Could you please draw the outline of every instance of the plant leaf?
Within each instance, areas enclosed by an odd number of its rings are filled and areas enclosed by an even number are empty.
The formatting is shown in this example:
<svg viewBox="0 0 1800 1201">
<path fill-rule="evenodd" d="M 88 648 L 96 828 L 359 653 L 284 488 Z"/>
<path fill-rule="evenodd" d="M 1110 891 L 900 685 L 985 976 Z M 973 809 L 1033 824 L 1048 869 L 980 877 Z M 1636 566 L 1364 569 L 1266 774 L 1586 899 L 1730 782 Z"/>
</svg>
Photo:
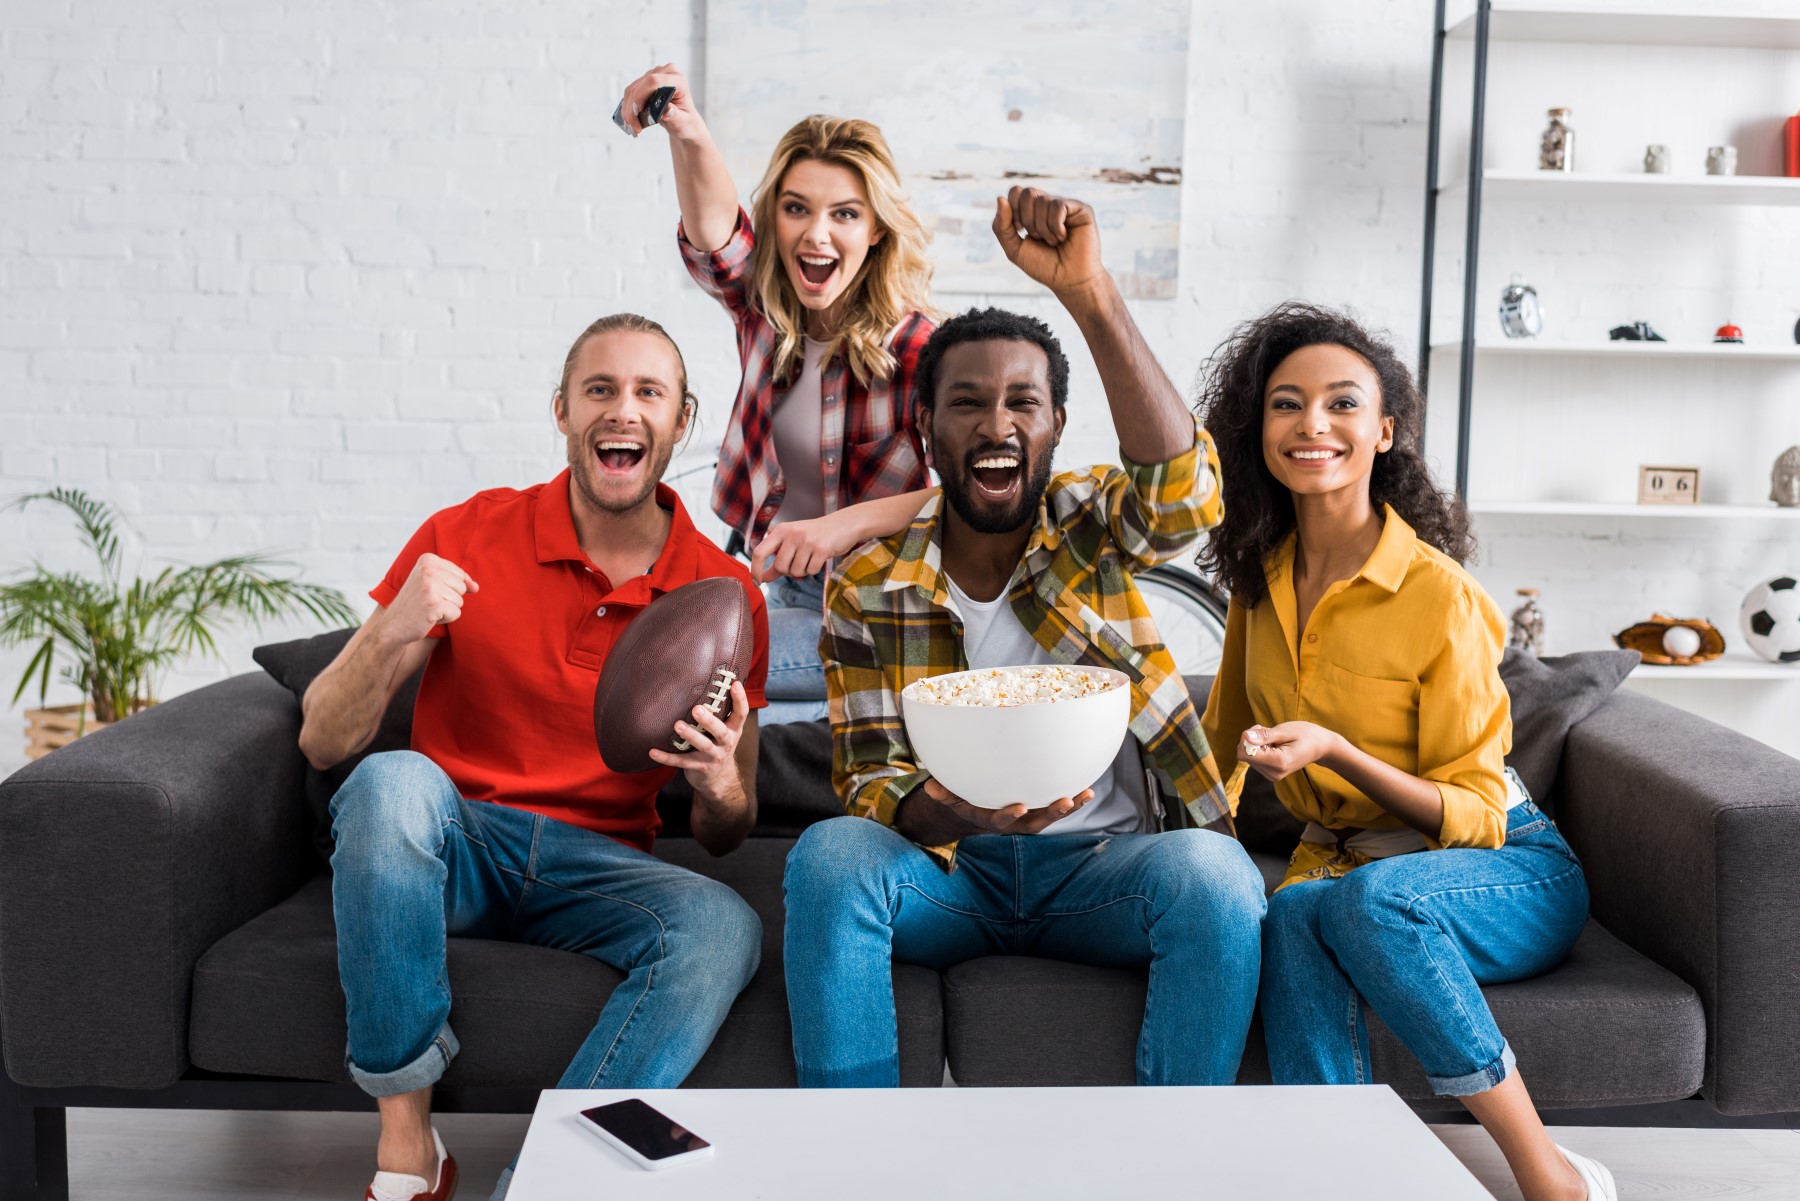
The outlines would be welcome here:
<svg viewBox="0 0 1800 1201">
<path fill-rule="evenodd" d="M 40 707 L 47 698 L 49 675 L 55 644 L 54 639 L 46 639 L 39 647 L 25 668 L 18 686 L 10 702 L 16 705 L 31 683 L 34 674 L 39 675 L 39 701 Z"/>
<path fill-rule="evenodd" d="M 89 496 L 80 489 L 58 487 L 48 491 L 18 496 L 6 508 L 24 508 L 37 501 L 46 501 L 66 507 L 75 517 L 82 530 L 84 540 L 96 555 L 106 581 L 116 589 L 120 576 L 120 547 L 117 533 L 118 515 L 110 506 Z"/>
<path fill-rule="evenodd" d="M 282 577 L 276 572 L 291 565 L 260 553 L 234 555 L 206 565 L 164 568 L 153 577 L 135 579 L 122 590 L 116 512 L 78 490 L 59 488 L 14 499 L 8 508 L 48 500 L 74 512 L 86 542 L 100 563 L 103 578 L 98 581 L 32 564 L 36 574 L 0 586 L 0 646 L 37 645 L 14 700 L 24 693 L 35 673 L 46 693 L 53 662 L 62 662 L 62 675 L 104 714 L 125 717 L 143 700 L 153 699 L 155 676 L 182 656 L 196 652 L 216 657 L 218 631 L 227 620 L 248 618 L 255 625 L 274 619 L 304 614 L 321 621 L 356 624 L 357 613 L 336 589 Z"/>
</svg>

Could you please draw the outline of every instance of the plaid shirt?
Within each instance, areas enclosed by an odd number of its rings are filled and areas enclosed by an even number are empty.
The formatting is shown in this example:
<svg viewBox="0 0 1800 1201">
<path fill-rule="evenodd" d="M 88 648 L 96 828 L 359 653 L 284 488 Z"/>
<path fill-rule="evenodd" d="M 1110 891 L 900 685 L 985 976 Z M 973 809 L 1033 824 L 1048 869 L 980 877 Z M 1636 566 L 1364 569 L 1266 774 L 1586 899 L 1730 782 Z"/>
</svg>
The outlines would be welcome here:
<svg viewBox="0 0 1800 1201">
<path fill-rule="evenodd" d="M 1196 824 L 1208 825 L 1233 811 L 1186 688 L 1134 582 L 1132 571 L 1172 559 L 1222 516 L 1216 451 L 1202 430 L 1193 449 L 1163 464 L 1094 467 L 1053 477 L 1041 504 L 1038 520 L 1007 594 L 1013 610 L 1036 641 L 1061 663 L 1109 666 L 1127 674 L 1132 682 L 1130 731 L 1138 740 L 1163 795 L 1180 797 Z M 940 492 L 901 534 L 865 546 L 844 561 L 827 585 L 825 626 L 821 640 L 832 724 L 834 782 L 850 813 L 893 826 L 899 802 L 929 776 L 917 766 L 902 720 L 899 692 L 914 680 L 966 669 L 961 621 L 941 570 Z M 954 844 L 924 849 L 953 870 Z"/>
<path fill-rule="evenodd" d="M 775 400 L 793 381 L 777 382 L 772 376 L 777 333 L 751 293 L 749 275 L 754 237 L 747 214 L 740 208 L 737 227 L 727 244 L 709 254 L 693 248 L 678 224 L 678 244 L 691 277 L 732 314 L 743 372 L 740 387 L 721 446 L 712 497 L 713 511 L 752 546 L 760 541 L 780 507 L 786 487 L 772 436 Z M 821 367 L 822 467 L 825 512 L 930 486 L 912 413 L 915 362 L 935 326 L 926 316 L 914 311 L 892 332 L 886 345 L 897 361 L 892 377 L 865 385 L 857 380 L 841 348 Z"/>
</svg>

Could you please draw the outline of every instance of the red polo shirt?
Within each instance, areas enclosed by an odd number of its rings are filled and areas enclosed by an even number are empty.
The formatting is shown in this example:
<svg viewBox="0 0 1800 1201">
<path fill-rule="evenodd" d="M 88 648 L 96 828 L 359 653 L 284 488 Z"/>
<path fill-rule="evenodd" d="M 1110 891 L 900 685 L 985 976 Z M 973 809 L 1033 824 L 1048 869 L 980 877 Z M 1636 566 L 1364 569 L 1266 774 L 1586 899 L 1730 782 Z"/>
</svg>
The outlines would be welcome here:
<svg viewBox="0 0 1800 1201">
<path fill-rule="evenodd" d="M 579 545 L 570 508 L 568 470 L 548 483 L 523 490 L 491 489 L 430 517 L 409 542 L 370 597 L 383 606 L 391 605 L 421 554 L 431 552 L 462 567 L 480 588 L 465 597 L 461 618 L 431 631 L 441 641 L 428 661 L 415 708 L 411 745 L 446 771 L 466 799 L 501 803 L 597 831 L 648 852 L 659 827 L 654 798 L 676 769 L 615 774 L 599 757 L 593 726 L 593 697 L 606 658 L 628 623 L 658 595 L 702 578 L 724 576 L 740 580 L 751 602 L 756 657 L 744 685 L 752 708 L 763 708 L 768 661 L 768 628 L 765 601 L 744 567 L 696 530 L 674 490 L 658 484 L 656 501 L 673 515 L 669 538 L 649 574 L 613 584 L 589 561 Z"/>
</svg>

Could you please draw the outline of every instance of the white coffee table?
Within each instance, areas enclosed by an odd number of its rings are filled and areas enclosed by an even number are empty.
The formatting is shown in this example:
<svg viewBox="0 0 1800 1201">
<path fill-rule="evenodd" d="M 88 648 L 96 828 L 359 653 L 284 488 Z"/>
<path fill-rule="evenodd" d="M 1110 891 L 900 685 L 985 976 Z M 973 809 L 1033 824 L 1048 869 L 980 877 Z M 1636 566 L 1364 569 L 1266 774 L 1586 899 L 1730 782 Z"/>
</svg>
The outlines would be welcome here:
<svg viewBox="0 0 1800 1201">
<path fill-rule="evenodd" d="M 999 1201 L 1115 1201 L 1229 1201 L 1291 1196 L 1324 1196 L 1334 1201 L 1492 1201 L 1486 1190 L 1387 1086 L 1239 1088 L 1024 1088 L 1002 1089 L 544 1091 L 539 1098 L 508 1201 L 610 1201 L 614 1198 L 804 1201 Z M 580 1124 L 579 1109 L 637 1096 L 715 1144 L 714 1156 L 655 1172 L 642 1170 Z"/>
</svg>

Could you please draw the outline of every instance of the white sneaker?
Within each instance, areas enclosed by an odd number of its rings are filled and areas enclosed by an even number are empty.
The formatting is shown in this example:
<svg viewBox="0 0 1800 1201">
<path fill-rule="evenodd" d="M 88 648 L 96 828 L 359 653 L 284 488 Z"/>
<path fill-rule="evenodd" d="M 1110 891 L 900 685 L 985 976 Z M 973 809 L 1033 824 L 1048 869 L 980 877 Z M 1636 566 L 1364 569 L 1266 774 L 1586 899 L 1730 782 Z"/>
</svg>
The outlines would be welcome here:
<svg viewBox="0 0 1800 1201">
<path fill-rule="evenodd" d="M 1572 1152 L 1558 1145 L 1557 1149 L 1564 1158 L 1577 1172 L 1586 1186 L 1589 1201 L 1618 1201 L 1618 1193 L 1612 1173 L 1605 1165 Z"/>
<path fill-rule="evenodd" d="M 377 1171 L 365 1192 L 364 1201 L 449 1201 L 454 1195 L 458 1182 L 457 1162 L 447 1152 L 434 1127 L 433 1138 L 438 1160 L 435 1183 L 411 1174 Z"/>
</svg>

